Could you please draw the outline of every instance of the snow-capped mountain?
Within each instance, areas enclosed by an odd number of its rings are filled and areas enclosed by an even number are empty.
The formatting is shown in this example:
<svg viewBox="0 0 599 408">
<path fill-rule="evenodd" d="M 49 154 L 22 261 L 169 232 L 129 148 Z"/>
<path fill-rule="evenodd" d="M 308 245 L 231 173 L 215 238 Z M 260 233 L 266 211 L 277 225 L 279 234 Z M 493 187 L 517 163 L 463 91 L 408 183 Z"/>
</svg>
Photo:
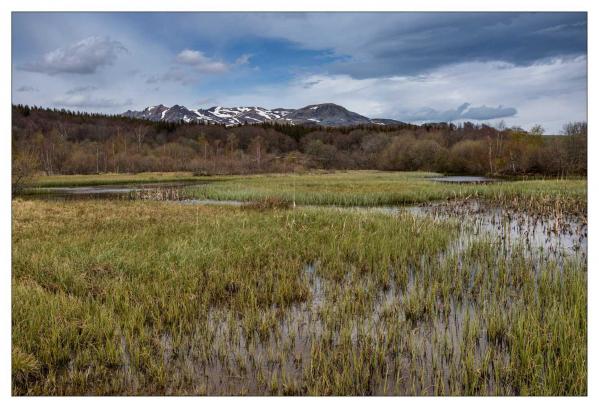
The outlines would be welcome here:
<svg viewBox="0 0 599 408">
<path fill-rule="evenodd" d="M 208 109 L 189 109 L 180 105 L 175 105 L 170 108 L 162 105 L 148 107 L 141 111 L 133 111 L 129 110 L 121 115 L 128 117 L 158 121 L 177 122 L 182 121 L 187 123 L 196 122 L 206 122 L 212 124 L 222 124 L 230 126 L 235 125 L 261 123 L 267 121 L 275 121 L 280 119 L 293 110 L 287 109 L 275 109 L 271 110 L 259 107 L 237 107 L 229 108 L 218 106 L 212 107 Z"/>
<path fill-rule="evenodd" d="M 380 119 L 372 120 L 366 117 L 350 111 L 343 107 L 332 103 L 326 103 L 307 106 L 299 109 L 286 109 L 282 108 L 270 109 L 259 107 L 235 107 L 229 108 L 217 106 L 206 109 L 189 109 L 180 105 L 175 105 L 170 108 L 162 105 L 148 107 L 141 111 L 126 111 L 122 115 L 127 117 L 157 121 L 177 122 L 182 121 L 187 123 L 196 122 L 203 122 L 213 124 L 222 124 L 229 126 L 270 122 L 288 123 L 293 125 L 304 124 L 311 124 L 327 126 L 345 126 L 363 124 L 377 124 L 382 125 L 399 124 L 403 122 L 387 119 Z"/>
<path fill-rule="evenodd" d="M 309 105 L 289 113 L 283 119 L 293 124 L 311 123 L 327 126 L 339 126 L 350 125 L 367 124 L 371 123 L 370 119 L 366 117 L 350 111 L 343 107 L 332 103 Z"/>
</svg>

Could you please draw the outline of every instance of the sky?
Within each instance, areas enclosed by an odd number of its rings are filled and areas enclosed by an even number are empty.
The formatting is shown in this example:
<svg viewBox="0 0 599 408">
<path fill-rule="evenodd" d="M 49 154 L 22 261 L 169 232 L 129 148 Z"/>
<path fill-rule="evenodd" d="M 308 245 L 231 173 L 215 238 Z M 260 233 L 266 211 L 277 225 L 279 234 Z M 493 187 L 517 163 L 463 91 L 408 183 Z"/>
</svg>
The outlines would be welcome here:
<svg viewBox="0 0 599 408">
<path fill-rule="evenodd" d="M 40 106 L 92 112 L 118 113 L 160 104 L 169 106 L 177 104 L 195 109 L 216 106 L 261 106 L 267 108 L 298 108 L 311 104 L 333 102 L 370 118 L 389 118 L 415 123 L 447 121 L 498 124 L 501 120 L 508 126 L 519 126 L 526 129 L 540 123 L 549 135 L 558 133 L 567 121 L 587 121 L 587 13 L 12 13 L 12 102 Z"/>
</svg>

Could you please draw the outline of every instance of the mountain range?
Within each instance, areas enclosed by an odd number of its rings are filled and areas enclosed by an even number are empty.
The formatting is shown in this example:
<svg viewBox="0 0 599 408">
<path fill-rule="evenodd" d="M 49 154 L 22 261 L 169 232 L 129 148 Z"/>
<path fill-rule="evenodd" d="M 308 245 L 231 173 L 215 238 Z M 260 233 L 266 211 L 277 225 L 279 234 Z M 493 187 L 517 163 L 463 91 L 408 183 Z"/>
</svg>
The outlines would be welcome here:
<svg viewBox="0 0 599 408">
<path fill-rule="evenodd" d="M 348 126 L 365 124 L 388 125 L 400 125 L 405 123 L 391 119 L 372 119 L 350 111 L 342 106 L 331 103 L 309 105 L 299 109 L 287 109 L 283 108 L 267 109 L 260 107 L 228 107 L 215 106 L 208 109 L 190 109 L 181 105 L 174 105 L 170 107 L 161 105 L 147 107 L 141 111 L 128 110 L 121 115 L 127 117 L 155 121 L 220 124 L 230 126 L 268 122 L 275 122 L 296 125 L 304 125 L 309 124 L 325 126 Z"/>
</svg>

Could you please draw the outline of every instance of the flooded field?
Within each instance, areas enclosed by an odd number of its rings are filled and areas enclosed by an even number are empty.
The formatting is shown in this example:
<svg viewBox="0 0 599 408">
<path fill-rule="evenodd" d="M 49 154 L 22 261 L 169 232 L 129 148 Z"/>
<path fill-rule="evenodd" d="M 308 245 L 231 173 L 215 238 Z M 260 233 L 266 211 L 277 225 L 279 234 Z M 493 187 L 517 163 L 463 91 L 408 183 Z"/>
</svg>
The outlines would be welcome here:
<svg viewBox="0 0 599 408">
<path fill-rule="evenodd" d="M 137 184 L 100 185 L 96 186 L 56 187 L 30 188 L 25 190 L 23 196 L 34 198 L 43 199 L 76 200 L 93 199 L 156 199 L 177 200 L 182 198 L 182 190 L 189 187 L 205 185 L 207 183 L 171 182 L 163 183 Z"/>
<path fill-rule="evenodd" d="M 204 376 L 207 380 L 200 392 L 210 394 L 270 394 L 339 393 L 385 395 L 515 395 L 529 392 L 511 378 L 515 363 L 510 342 L 516 340 L 512 336 L 527 336 L 525 327 L 517 327 L 521 332 L 514 334 L 510 325 L 524 321 L 520 311 L 528 300 L 543 304 L 548 279 L 563 279 L 576 268 L 586 269 L 587 247 L 587 228 L 585 220 L 536 217 L 524 212 L 513 212 L 475 201 L 404 208 L 366 209 L 334 209 L 345 212 L 381 212 L 393 217 L 413 216 L 415 225 L 422 219 L 433 223 L 444 222 L 459 223 L 456 238 L 435 255 L 423 253 L 419 259 L 407 265 L 389 265 L 385 275 L 374 278 L 349 265 L 345 274 L 331 279 L 326 271 L 320 272 L 323 262 L 318 259 L 305 264 L 301 275 L 309 290 L 308 300 L 287 308 L 271 307 L 261 312 L 257 333 L 247 329 L 247 317 L 221 309 L 212 310 L 207 321 L 207 331 L 213 333 L 211 354 L 218 357 L 212 362 L 182 361 L 180 366 L 191 370 L 190 377 Z M 202 366 L 200 373 L 192 371 Z M 317 384 L 315 389 L 305 384 Z"/>
<path fill-rule="evenodd" d="M 459 220 L 466 231 L 470 231 L 467 235 L 474 237 L 488 235 L 499 240 L 508 247 L 513 244 L 523 244 L 531 254 L 558 257 L 579 254 L 586 257 L 587 253 L 587 245 L 588 227 L 586 217 L 560 213 L 539 214 L 530 211 L 505 208 L 479 200 L 459 200 L 451 203 L 433 204 L 410 208 L 408 211 L 414 214 L 430 216 L 436 219 L 450 219 Z"/>
<path fill-rule="evenodd" d="M 266 201 L 217 200 L 190 196 L 186 185 L 64 189 L 60 200 L 38 194 L 13 201 L 13 367 L 13 394 L 344 395 L 586 395 L 587 220 L 585 207 L 562 200 L 495 200 L 473 197 L 399 206 L 292 205 L 278 199 Z"/>
</svg>

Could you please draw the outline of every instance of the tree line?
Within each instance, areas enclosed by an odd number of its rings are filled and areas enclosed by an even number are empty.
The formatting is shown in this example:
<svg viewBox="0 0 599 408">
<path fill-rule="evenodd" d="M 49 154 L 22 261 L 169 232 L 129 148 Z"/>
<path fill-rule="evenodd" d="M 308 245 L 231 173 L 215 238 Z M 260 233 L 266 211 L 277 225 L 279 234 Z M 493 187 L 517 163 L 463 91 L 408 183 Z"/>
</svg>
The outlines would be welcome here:
<svg viewBox="0 0 599 408">
<path fill-rule="evenodd" d="M 229 127 L 218 125 L 154 122 L 116 116 L 12 105 L 12 140 L 13 176 L 35 172 L 46 174 L 132 173 L 151 171 L 191 171 L 201 174 L 235 174 L 291 171 L 299 166 L 308 169 L 345 169 L 424 170 L 453 174 L 468 174 L 506 176 L 537 175 L 565 177 L 587 175 L 587 122 L 566 123 L 560 136 L 544 136 L 542 127 L 536 126 L 528 131 L 518 128 L 496 127 L 466 123 L 459 125 L 441 123 L 418 126 L 406 124 L 391 126 L 367 125 L 339 128 L 312 126 L 297 126 L 275 123 Z"/>
</svg>

